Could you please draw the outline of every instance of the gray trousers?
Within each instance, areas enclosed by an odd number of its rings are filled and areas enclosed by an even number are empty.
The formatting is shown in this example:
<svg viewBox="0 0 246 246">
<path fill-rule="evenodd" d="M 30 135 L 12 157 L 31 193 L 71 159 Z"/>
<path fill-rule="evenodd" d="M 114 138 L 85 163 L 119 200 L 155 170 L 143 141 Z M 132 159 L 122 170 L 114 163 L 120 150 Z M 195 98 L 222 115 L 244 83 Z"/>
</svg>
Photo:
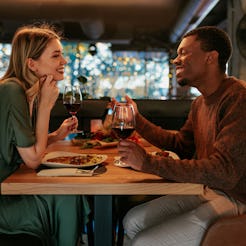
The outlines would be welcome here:
<svg viewBox="0 0 246 246">
<path fill-rule="evenodd" d="M 224 193 L 205 188 L 204 195 L 167 195 L 137 206 L 128 211 L 123 222 L 124 228 L 127 235 L 132 246 L 199 246 L 206 230 L 210 224 L 220 217 L 243 214 L 246 210 L 246 205 L 229 197 Z"/>
</svg>

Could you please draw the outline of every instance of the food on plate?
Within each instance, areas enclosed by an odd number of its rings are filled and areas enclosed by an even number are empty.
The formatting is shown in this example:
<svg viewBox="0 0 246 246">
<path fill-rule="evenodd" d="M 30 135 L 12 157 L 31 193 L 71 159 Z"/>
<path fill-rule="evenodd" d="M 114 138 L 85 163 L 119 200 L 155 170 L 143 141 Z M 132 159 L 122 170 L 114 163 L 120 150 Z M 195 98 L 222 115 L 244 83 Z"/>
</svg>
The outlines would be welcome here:
<svg viewBox="0 0 246 246">
<path fill-rule="evenodd" d="M 81 134 L 79 134 L 74 138 L 71 141 L 73 145 L 80 146 L 81 149 L 95 148 L 99 148 L 116 147 L 118 143 L 118 140 L 115 135 L 112 131 L 102 129 L 95 132 L 89 132 Z M 139 143 L 139 138 L 136 134 L 132 136 L 128 138 L 128 139 L 137 143 Z"/>
<path fill-rule="evenodd" d="M 118 140 L 110 133 L 100 130 L 94 133 L 89 133 L 82 135 L 78 135 L 73 139 L 71 140 L 72 144 L 79 146 L 83 149 L 98 147 L 108 147 L 106 146 L 112 147 L 117 145 Z M 116 144 L 111 144 L 111 143 L 115 143 Z M 108 142 L 108 146 L 107 144 Z"/>
<path fill-rule="evenodd" d="M 94 155 L 88 154 L 89 155 L 84 155 L 66 156 L 61 156 L 47 159 L 46 161 L 49 162 L 65 164 L 78 165 L 89 164 L 89 163 L 93 164 L 94 163 L 98 163 L 102 161 L 103 160 L 103 156 L 98 155 Z"/>
<path fill-rule="evenodd" d="M 156 156 L 169 157 L 169 152 L 168 152 L 164 150 L 160 151 L 159 151 L 155 153 Z"/>
<path fill-rule="evenodd" d="M 78 146 L 80 146 L 82 148 L 92 148 L 99 145 L 99 142 L 95 140 L 87 139 L 75 139 L 75 138 L 71 140 L 72 144 Z"/>
</svg>

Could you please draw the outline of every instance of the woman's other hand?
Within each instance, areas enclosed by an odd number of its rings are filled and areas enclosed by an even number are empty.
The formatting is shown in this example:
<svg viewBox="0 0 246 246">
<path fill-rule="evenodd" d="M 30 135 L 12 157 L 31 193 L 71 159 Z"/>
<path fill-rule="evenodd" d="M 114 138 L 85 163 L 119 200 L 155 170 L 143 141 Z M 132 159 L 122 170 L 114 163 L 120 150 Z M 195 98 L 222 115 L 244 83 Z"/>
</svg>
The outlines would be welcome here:
<svg viewBox="0 0 246 246">
<path fill-rule="evenodd" d="M 68 135 L 72 133 L 73 133 L 74 130 L 77 129 L 78 125 L 78 120 L 76 116 L 72 117 L 65 119 L 58 129 L 55 131 L 57 140 L 61 140 L 65 138 Z"/>
</svg>

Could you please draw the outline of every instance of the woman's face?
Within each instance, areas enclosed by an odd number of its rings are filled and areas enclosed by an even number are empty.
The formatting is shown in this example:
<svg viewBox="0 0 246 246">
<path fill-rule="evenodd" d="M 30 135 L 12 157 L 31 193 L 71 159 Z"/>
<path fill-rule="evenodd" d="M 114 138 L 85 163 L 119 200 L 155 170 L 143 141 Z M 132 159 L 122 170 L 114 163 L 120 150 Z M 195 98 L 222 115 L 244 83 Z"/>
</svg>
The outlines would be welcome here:
<svg viewBox="0 0 246 246">
<path fill-rule="evenodd" d="M 35 74 L 38 78 L 41 78 L 48 75 L 53 75 L 53 79 L 57 81 L 65 79 L 64 78 L 64 74 L 65 66 L 67 62 L 64 58 L 62 52 L 62 46 L 59 40 L 57 39 L 52 39 L 47 45 L 47 46 L 42 54 L 37 60 L 33 60 L 33 65 L 32 69 Z"/>
</svg>

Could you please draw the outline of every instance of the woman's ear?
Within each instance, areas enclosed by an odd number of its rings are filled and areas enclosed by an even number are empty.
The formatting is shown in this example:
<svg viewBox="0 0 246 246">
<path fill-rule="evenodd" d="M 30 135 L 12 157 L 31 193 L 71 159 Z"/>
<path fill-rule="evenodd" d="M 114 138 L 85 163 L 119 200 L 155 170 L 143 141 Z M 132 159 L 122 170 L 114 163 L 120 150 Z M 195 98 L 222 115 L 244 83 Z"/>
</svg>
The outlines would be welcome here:
<svg viewBox="0 0 246 246">
<path fill-rule="evenodd" d="M 30 70 L 34 72 L 36 71 L 36 65 L 35 60 L 34 60 L 31 58 L 27 58 L 27 65 Z"/>
</svg>

